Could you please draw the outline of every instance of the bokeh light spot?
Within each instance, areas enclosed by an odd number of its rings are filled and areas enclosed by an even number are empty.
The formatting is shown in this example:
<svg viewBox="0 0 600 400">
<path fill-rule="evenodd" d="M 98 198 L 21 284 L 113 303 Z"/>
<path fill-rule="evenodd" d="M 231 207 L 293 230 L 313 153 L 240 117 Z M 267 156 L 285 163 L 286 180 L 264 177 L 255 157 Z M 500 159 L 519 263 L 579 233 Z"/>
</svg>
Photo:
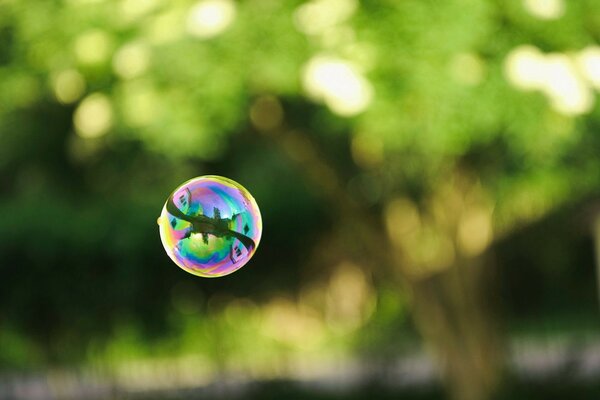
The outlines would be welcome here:
<svg viewBox="0 0 600 400">
<path fill-rule="evenodd" d="M 373 311 L 375 305 L 371 285 L 365 273 L 359 266 L 349 262 L 342 262 L 337 266 L 335 271 L 330 280 L 327 295 L 326 320 L 328 326 L 338 333 L 346 333 L 356 329 L 362 325 L 369 317 Z"/>
<path fill-rule="evenodd" d="M 315 100 L 322 101 L 335 113 L 342 116 L 352 116 L 360 113 L 367 109 L 373 98 L 373 89 L 369 81 L 361 75 L 357 67 L 348 61 L 326 56 L 315 56 L 305 66 L 303 74 L 303 85 L 307 94 Z"/>
<path fill-rule="evenodd" d="M 479 56 L 473 53 L 460 53 L 453 58 L 450 64 L 450 72 L 453 78 L 458 82 L 468 86 L 475 86 L 482 82 L 485 75 L 485 65 Z"/>
<path fill-rule="evenodd" d="M 112 50 L 112 41 L 109 35 L 104 31 L 99 29 L 96 29 L 85 32 L 76 39 L 74 47 L 75 54 L 80 63 L 87 64 L 99 64 L 105 62 L 109 57 Z"/>
<path fill-rule="evenodd" d="M 85 98 L 79 105 L 74 114 L 74 123 L 77 134 L 84 138 L 95 138 L 106 134 L 113 124 L 113 113 L 111 103 L 107 96 L 100 93 L 94 93 Z"/>
<path fill-rule="evenodd" d="M 161 106 L 161 100 L 160 95 L 150 82 L 139 80 L 129 81 L 123 85 L 121 95 L 123 118 L 128 125 L 134 127 L 141 127 L 150 125 L 160 116 Z"/>
<path fill-rule="evenodd" d="M 139 43 L 128 43 L 120 48 L 113 57 L 113 69 L 117 75 L 123 78 L 128 79 L 136 77 L 144 73 L 148 67 L 149 63 L 149 51 L 146 45 Z"/>
<path fill-rule="evenodd" d="M 353 159 L 358 166 L 365 168 L 372 168 L 380 165 L 383 161 L 384 155 L 382 142 L 379 138 L 372 135 L 360 134 L 353 136 L 351 144 L 351 152 Z"/>
<path fill-rule="evenodd" d="M 52 86 L 56 97 L 58 101 L 64 104 L 72 103 L 79 99 L 83 94 L 86 86 L 84 77 L 77 71 L 73 69 L 62 71 L 53 76 L 52 81 Z"/>
<path fill-rule="evenodd" d="M 421 228 L 421 224 L 419 212 L 414 203 L 406 198 L 399 198 L 391 201 L 387 206 L 385 212 L 385 220 L 387 229 L 392 242 L 399 246 L 402 246 L 405 236 L 413 233 L 417 231 Z"/>
<path fill-rule="evenodd" d="M 586 113 L 592 109 L 595 99 L 587 83 L 580 74 L 575 59 L 565 54 L 559 53 L 544 54 L 538 49 L 529 45 L 523 45 L 512 50 L 505 59 L 505 73 L 509 81 L 518 88 L 525 90 L 541 90 L 549 100 L 552 108 L 563 115 L 578 115 Z"/>
<path fill-rule="evenodd" d="M 582 80 L 577 71 L 574 63 L 568 56 L 561 54 L 553 54 L 548 56 L 547 61 L 545 75 L 545 85 L 543 90 L 551 100 L 551 104 L 556 111 L 566 115 L 576 115 L 585 113 L 591 110 L 595 100 L 587 84 Z"/>
<path fill-rule="evenodd" d="M 314 310 L 299 305 L 284 297 L 277 297 L 264 307 L 263 328 L 265 334 L 281 342 L 304 349 L 313 347 L 318 344 L 323 337 L 324 333 L 324 329 L 322 321 Z"/>
<path fill-rule="evenodd" d="M 159 4 L 161 0 L 125 0 L 120 3 L 123 18 L 129 21 L 133 21 L 155 9 Z"/>
<path fill-rule="evenodd" d="M 169 9 L 153 17 L 145 27 L 145 35 L 151 43 L 158 44 L 163 44 L 175 41 L 184 35 L 185 30 L 186 10 L 183 8 L 175 8 L 173 9 Z"/>
<path fill-rule="evenodd" d="M 230 0 L 203 0 L 194 5 L 188 14 L 187 27 L 188 33 L 199 38 L 208 38 L 216 36 L 222 33 L 230 26 L 234 19 L 236 12 L 235 3 Z"/>
<path fill-rule="evenodd" d="M 515 48 L 506 57 L 504 65 L 505 69 L 505 73 L 512 84 L 521 89 L 528 90 L 536 89 L 541 87 L 543 82 L 544 64 L 544 56 L 538 48 L 530 45 L 523 45 Z"/>
<path fill-rule="evenodd" d="M 600 46 L 589 46 L 582 50 L 576 57 L 576 61 L 582 74 L 596 89 L 600 90 Z"/>
<path fill-rule="evenodd" d="M 459 222 L 458 229 L 458 245 L 463 254 L 470 256 L 476 256 L 483 252 L 491 241 L 492 237 L 492 232 L 491 215 L 488 209 L 481 208 L 467 209 Z"/>
<path fill-rule="evenodd" d="M 283 110 L 280 103 L 276 97 L 267 95 L 257 98 L 252 105 L 250 111 L 250 118 L 254 126 L 261 131 L 268 132 L 280 126 L 283 120 Z"/>
<path fill-rule="evenodd" d="M 524 0 L 524 7 L 531 15 L 544 20 L 552 20 L 557 19 L 563 16 L 565 12 L 565 5 L 564 0 Z"/>
<path fill-rule="evenodd" d="M 350 18 L 358 8 L 359 5 L 357 0 L 314 0 L 303 4 L 294 12 L 294 21 L 298 30 L 307 34 L 321 34 L 329 28 Z"/>
</svg>

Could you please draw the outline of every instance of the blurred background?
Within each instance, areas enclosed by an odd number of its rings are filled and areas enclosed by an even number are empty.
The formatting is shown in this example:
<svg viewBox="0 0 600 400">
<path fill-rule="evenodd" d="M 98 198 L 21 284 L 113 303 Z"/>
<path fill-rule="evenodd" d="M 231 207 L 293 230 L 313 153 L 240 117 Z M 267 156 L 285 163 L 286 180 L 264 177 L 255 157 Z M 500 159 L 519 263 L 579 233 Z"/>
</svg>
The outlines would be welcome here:
<svg viewBox="0 0 600 400">
<path fill-rule="evenodd" d="M 0 399 L 184 398 L 311 399 L 405 398 L 458 400 L 600 398 L 600 333 L 597 259 L 600 249 L 600 3 L 595 0 L 309 0 L 200 0 L 0 0 Z M 262 211 L 265 232 L 253 261 L 231 276 L 207 280 L 187 274 L 172 263 L 161 246 L 156 220 L 169 193 L 186 179 L 205 174 L 224 175 L 241 183 L 254 195 Z"/>
</svg>

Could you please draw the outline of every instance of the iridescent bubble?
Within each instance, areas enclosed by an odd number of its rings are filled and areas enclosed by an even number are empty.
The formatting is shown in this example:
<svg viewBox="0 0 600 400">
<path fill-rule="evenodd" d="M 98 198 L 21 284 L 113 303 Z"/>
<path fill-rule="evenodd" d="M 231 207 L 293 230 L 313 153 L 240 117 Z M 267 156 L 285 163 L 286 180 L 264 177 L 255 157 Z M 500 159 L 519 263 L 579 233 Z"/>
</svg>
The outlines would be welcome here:
<svg viewBox="0 0 600 400">
<path fill-rule="evenodd" d="M 232 273 L 246 264 L 254 254 L 261 238 L 262 222 L 260 212 L 255 200 L 247 190 L 235 181 L 219 176 L 201 176 L 188 181 L 177 188 L 168 198 L 158 220 L 161 240 L 168 255 L 179 267 L 192 274 L 204 277 L 219 277 Z"/>
</svg>

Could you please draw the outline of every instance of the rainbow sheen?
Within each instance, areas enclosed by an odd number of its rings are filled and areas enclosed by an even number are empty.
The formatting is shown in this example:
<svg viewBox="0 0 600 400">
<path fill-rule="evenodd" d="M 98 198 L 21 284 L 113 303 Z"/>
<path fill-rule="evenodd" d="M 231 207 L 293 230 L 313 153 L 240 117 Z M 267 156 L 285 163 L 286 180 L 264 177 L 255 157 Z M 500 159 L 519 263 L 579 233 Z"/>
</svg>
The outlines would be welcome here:
<svg viewBox="0 0 600 400">
<path fill-rule="evenodd" d="M 262 221 L 259 209 L 253 197 L 246 189 L 236 182 L 227 178 L 218 176 L 201 176 L 185 182 L 170 195 L 165 204 L 158 220 L 161 241 L 168 255 L 179 267 L 192 274 L 204 277 L 218 277 L 230 274 L 245 265 L 254 254 L 261 238 L 262 228 Z"/>
</svg>

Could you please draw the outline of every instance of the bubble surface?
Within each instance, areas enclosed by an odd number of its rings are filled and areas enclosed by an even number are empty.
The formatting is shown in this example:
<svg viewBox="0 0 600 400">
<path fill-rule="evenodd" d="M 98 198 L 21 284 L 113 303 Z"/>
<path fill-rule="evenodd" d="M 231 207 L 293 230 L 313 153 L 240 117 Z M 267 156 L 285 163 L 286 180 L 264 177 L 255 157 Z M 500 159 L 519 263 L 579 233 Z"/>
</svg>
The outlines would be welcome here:
<svg viewBox="0 0 600 400">
<path fill-rule="evenodd" d="M 190 180 L 178 187 L 168 198 L 158 220 L 161 241 L 168 255 L 179 267 L 192 274 L 204 277 L 218 277 L 230 274 L 245 265 L 255 253 L 262 234 L 262 221 L 259 209 L 253 197 L 246 189 L 236 182 L 227 178 L 218 176 L 202 176 Z"/>
</svg>

